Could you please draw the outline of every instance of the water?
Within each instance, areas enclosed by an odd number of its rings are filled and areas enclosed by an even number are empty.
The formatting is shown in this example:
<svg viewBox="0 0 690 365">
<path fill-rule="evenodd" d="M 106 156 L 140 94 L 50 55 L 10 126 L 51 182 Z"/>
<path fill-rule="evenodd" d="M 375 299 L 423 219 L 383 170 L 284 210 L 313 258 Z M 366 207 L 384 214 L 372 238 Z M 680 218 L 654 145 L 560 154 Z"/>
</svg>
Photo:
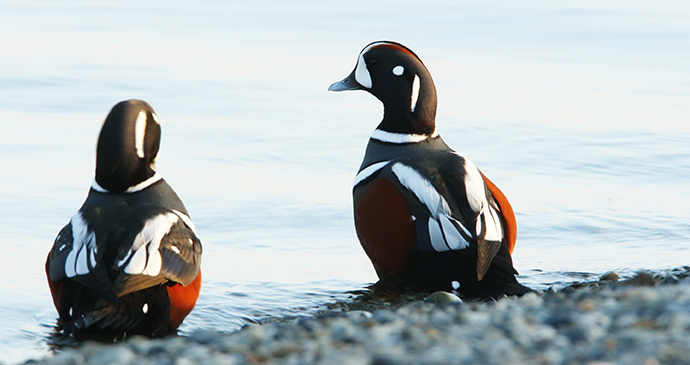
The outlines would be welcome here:
<svg viewBox="0 0 690 365">
<path fill-rule="evenodd" d="M 180 329 L 183 334 L 205 327 L 229 331 L 262 318 L 299 316 L 377 280 L 358 243 L 352 225 L 351 185 L 368 137 L 382 115 L 379 102 L 365 92 L 327 93 L 327 85 L 349 74 L 361 49 L 371 40 L 390 39 L 405 43 L 418 53 L 434 75 L 439 95 L 438 127 L 446 142 L 471 159 L 506 193 L 516 210 L 519 228 L 514 260 L 523 283 L 538 288 L 561 285 L 615 269 L 628 274 L 640 269 L 659 270 L 690 264 L 690 25 L 690 7 L 683 2 L 622 1 L 561 4 L 546 1 L 440 2 L 283 2 L 165 1 L 101 3 L 82 1 L 0 3 L 0 206 L 0 291 L 0 361 L 15 363 L 49 354 L 46 338 L 56 318 L 42 268 L 55 235 L 81 205 L 93 177 L 95 142 L 104 117 L 115 102 L 135 96 L 151 103 L 162 121 L 163 137 L 158 169 L 184 200 L 204 243 L 204 286 L 197 306 Z"/>
</svg>

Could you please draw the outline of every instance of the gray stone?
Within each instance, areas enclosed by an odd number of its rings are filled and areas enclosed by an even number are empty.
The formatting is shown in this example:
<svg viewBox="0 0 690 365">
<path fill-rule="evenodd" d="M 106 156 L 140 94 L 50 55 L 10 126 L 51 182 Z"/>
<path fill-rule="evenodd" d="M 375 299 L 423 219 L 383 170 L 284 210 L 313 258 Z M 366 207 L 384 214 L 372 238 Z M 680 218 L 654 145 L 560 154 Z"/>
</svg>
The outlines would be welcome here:
<svg viewBox="0 0 690 365">
<path fill-rule="evenodd" d="M 424 300 L 429 303 L 439 304 L 458 303 L 462 303 L 462 300 L 458 296 L 448 292 L 442 291 L 436 291 Z"/>
<path fill-rule="evenodd" d="M 104 346 L 99 351 L 88 358 L 87 363 L 89 365 L 115 365 L 128 364 L 136 358 L 135 353 L 127 347 L 123 345 L 116 345 L 112 346 Z"/>
</svg>

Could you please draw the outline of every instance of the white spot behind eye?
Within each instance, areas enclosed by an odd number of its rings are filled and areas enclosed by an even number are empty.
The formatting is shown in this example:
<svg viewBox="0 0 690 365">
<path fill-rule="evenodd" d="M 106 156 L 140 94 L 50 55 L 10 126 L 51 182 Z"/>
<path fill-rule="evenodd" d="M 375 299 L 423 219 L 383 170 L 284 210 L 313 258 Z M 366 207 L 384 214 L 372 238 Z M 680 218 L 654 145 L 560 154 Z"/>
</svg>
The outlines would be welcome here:
<svg viewBox="0 0 690 365">
<path fill-rule="evenodd" d="M 400 65 L 394 67 L 392 71 L 396 76 L 401 76 L 404 72 L 404 67 Z"/>
<path fill-rule="evenodd" d="M 416 74 L 415 76 L 412 87 L 411 102 L 411 111 L 414 112 L 415 110 L 419 94 L 420 84 L 419 78 Z"/>
<path fill-rule="evenodd" d="M 171 250 L 177 254 L 179 255 L 180 253 L 180 251 L 178 247 L 173 245 L 172 247 L 171 245 Z"/>
<path fill-rule="evenodd" d="M 455 290 L 459 289 L 461 285 L 458 281 L 453 281 L 452 280 L 451 285 L 453 288 Z"/>
<path fill-rule="evenodd" d="M 149 307 L 147 303 L 144 303 L 143 308 L 142 306 L 142 311 L 145 315 L 148 311 Z"/>
<path fill-rule="evenodd" d="M 135 122 L 135 146 L 137 154 L 140 158 L 144 158 L 144 145 L 145 133 L 147 118 L 146 111 L 142 110 L 139 113 Z"/>
</svg>

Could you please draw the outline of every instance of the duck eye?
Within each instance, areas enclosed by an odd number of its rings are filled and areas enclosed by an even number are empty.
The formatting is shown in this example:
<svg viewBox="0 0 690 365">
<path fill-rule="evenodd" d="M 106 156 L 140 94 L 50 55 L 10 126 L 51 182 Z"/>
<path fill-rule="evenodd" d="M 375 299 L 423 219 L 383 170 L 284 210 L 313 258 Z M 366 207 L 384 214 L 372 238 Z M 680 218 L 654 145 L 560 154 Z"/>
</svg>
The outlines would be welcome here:
<svg viewBox="0 0 690 365">
<path fill-rule="evenodd" d="M 379 60 L 377 59 L 371 59 L 367 61 L 367 66 L 374 66 L 378 64 L 379 62 Z"/>
</svg>

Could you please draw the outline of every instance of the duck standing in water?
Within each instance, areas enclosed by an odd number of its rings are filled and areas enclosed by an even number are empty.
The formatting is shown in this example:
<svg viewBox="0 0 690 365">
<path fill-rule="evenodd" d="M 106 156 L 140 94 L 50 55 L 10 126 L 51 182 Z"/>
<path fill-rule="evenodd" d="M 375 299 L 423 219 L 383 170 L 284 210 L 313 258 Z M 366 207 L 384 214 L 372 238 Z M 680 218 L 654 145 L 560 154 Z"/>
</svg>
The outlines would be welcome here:
<svg viewBox="0 0 690 365">
<path fill-rule="evenodd" d="M 402 44 L 379 40 L 368 45 L 360 52 L 355 68 L 349 76 L 329 86 L 329 91 L 365 90 L 379 99 L 384 105 L 383 119 L 370 137 L 364 158 L 354 182 L 353 191 L 355 227 L 361 244 L 372 263 L 382 284 L 395 287 L 412 287 L 423 290 L 454 290 L 467 297 L 497 297 L 501 295 L 521 295 L 532 290 L 517 282 L 511 256 L 516 240 L 516 220 L 511 206 L 504 195 L 470 160 L 451 149 L 438 134 L 435 122 L 437 103 L 436 90 L 430 73 L 416 54 Z"/>
<path fill-rule="evenodd" d="M 58 324 L 64 333 L 77 339 L 88 338 L 124 338 L 130 335 L 160 336 L 174 333 L 183 320 L 193 308 L 199 295 L 201 280 L 200 268 L 202 247 L 194 226 L 181 200 L 168 184 L 153 168 L 159 149 L 161 130 L 157 115 L 149 104 L 140 100 L 126 100 L 114 106 L 105 121 L 98 140 L 95 178 L 83 205 L 58 235 L 46 261 L 46 271 L 53 300 L 59 315 Z"/>
</svg>

